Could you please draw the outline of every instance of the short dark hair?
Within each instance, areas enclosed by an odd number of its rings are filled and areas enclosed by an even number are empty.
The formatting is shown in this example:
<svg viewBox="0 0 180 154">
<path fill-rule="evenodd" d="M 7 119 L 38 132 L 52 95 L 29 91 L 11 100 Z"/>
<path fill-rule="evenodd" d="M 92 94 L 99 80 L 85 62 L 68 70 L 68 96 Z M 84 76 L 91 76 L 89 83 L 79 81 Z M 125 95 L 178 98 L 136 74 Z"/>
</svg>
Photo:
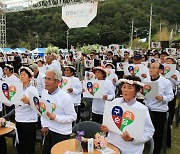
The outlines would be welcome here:
<svg viewBox="0 0 180 154">
<path fill-rule="evenodd" d="M 108 51 L 107 53 L 113 55 L 113 52 L 112 51 Z"/>
<path fill-rule="evenodd" d="M 24 71 L 28 76 L 30 79 L 32 76 L 29 71 L 24 68 L 22 68 L 21 70 L 20 68 L 20 73 Z"/>
<path fill-rule="evenodd" d="M 139 77 L 132 75 L 127 75 L 125 78 L 125 79 L 130 80 L 137 81 L 141 82 L 141 79 Z M 133 84 L 135 85 L 136 92 L 138 93 L 140 91 L 141 87 L 140 85 Z M 123 81 L 121 84 L 121 88 L 124 83 Z"/>
</svg>

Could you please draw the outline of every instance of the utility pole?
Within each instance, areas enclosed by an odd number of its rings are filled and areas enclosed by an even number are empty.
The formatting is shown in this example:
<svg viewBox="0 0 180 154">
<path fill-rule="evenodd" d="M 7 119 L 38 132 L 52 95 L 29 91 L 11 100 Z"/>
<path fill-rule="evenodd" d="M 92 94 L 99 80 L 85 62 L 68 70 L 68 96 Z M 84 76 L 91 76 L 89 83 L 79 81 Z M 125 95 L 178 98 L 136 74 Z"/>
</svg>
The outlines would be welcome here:
<svg viewBox="0 0 180 154">
<path fill-rule="evenodd" d="M 69 31 L 70 29 L 67 30 L 67 34 L 66 38 L 67 38 L 66 42 L 67 46 L 67 50 L 68 50 L 69 42 Z"/>
<path fill-rule="evenodd" d="M 131 37 L 130 48 L 132 48 L 133 37 L 134 27 L 134 19 L 132 19 L 131 32 Z"/>
<path fill-rule="evenodd" d="M 152 3 L 151 6 L 150 17 L 150 21 L 149 34 L 149 50 L 151 47 L 151 33 L 152 29 L 151 31 L 152 25 Z"/>
<path fill-rule="evenodd" d="M 177 35 L 178 27 L 178 26 L 176 21 L 175 32 L 175 37 Z"/>
<path fill-rule="evenodd" d="M 162 26 L 161 28 L 162 25 L 160 20 L 160 31 L 159 38 L 161 42 L 161 34 Z"/>
</svg>

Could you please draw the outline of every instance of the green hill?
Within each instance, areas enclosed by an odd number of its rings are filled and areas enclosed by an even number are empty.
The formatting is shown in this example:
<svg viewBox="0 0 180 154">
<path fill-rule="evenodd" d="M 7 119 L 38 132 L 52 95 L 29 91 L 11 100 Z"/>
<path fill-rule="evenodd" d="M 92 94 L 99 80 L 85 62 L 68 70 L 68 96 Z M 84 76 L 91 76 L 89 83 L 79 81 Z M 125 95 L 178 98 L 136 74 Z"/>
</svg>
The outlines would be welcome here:
<svg viewBox="0 0 180 154">
<path fill-rule="evenodd" d="M 129 42 L 130 38 L 131 28 L 131 21 L 134 17 L 134 27 L 136 28 L 136 32 L 134 34 L 134 38 L 138 37 L 143 38 L 148 36 L 149 24 L 150 7 L 152 2 L 153 8 L 153 15 L 152 30 L 152 34 L 156 34 L 159 30 L 160 21 L 163 23 L 162 28 L 166 26 L 170 32 L 173 27 L 175 30 L 175 25 L 180 23 L 180 0 L 116 0 L 106 0 L 105 2 L 99 3 L 98 8 L 98 13 L 95 19 L 91 22 L 87 28 L 70 29 L 69 34 L 69 44 L 73 45 L 77 45 L 77 43 L 81 45 L 86 44 L 94 44 L 96 43 L 106 45 L 113 43 L 117 43 L 121 44 Z M 50 44 L 57 46 L 61 48 L 66 48 L 66 32 L 68 28 L 64 22 L 61 18 L 61 7 L 55 8 L 36 10 L 14 13 L 7 13 L 7 40 L 8 46 L 13 47 L 25 47 L 33 49 L 37 46 L 37 40 L 40 47 L 45 47 Z M 38 38 L 36 37 L 38 32 Z"/>
</svg>

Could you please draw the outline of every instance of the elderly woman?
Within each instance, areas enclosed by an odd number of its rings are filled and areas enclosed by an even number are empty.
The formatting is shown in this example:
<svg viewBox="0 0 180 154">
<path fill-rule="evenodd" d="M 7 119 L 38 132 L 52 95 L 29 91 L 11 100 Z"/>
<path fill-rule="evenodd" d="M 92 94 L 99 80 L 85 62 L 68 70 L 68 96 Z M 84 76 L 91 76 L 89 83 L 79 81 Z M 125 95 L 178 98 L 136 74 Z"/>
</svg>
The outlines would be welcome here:
<svg viewBox="0 0 180 154">
<path fill-rule="evenodd" d="M 168 121 L 167 136 L 167 147 L 171 148 L 171 130 L 173 122 L 174 115 L 175 113 L 176 99 L 177 91 L 177 87 L 180 83 L 180 73 L 177 69 L 174 74 L 169 79 L 171 82 L 173 89 L 174 97 L 172 101 L 168 102 L 169 112 L 168 110 L 169 114 Z M 165 64 L 177 64 L 177 63 L 176 59 L 172 56 L 168 56 L 164 58 L 165 62 Z"/>
<path fill-rule="evenodd" d="M 115 92 L 114 87 L 112 83 L 109 79 L 106 79 L 106 71 L 104 67 L 102 66 L 97 66 L 99 67 L 95 67 L 93 68 L 93 72 L 95 75 L 95 79 L 102 80 L 104 80 L 104 96 L 103 94 L 102 98 L 94 98 L 92 102 L 92 121 L 94 121 L 98 123 L 102 123 L 103 115 L 104 111 L 104 107 L 106 100 L 110 101 L 114 99 L 115 97 Z"/>
<path fill-rule="evenodd" d="M 131 137 L 127 131 L 123 132 L 123 134 L 121 135 L 116 133 L 108 130 L 108 127 L 104 125 L 101 126 L 101 130 L 104 132 L 108 132 L 109 131 L 108 136 L 107 138 L 108 142 L 114 145 L 120 149 L 121 153 L 122 154 L 142 154 L 143 152 L 144 147 L 144 143 L 148 141 L 152 137 L 154 133 L 154 129 L 149 113 L 148 108 L 136 100 L 136 95 L 140 90 L 141 85 L 139 77 L 131 76 L 126 76 L 126 78 L 124 79 L 120 79 L 122 94 L 123 97 L 121 98 L 115 98 L 119 100 L 119 104 L 122 104 L 145 110 L 146 111 L 146 115 L 144 127 L 142 135 L 142 138 L 139 140 L 137 140 Z"/>
<path fill-rule="evenodd" d="M 80 119 L 81 104 L 81 100 L 82 86 L 80 80 L 76 77 L 74 76 L 75 74 L 76 69 L 75 68 L 73 65 L 67 65 L 69 66 L 64 66 L 64 72 L 65 76 L 70 78 L 71 79 L 70 84 L 70 88 L 67 89 L 67 91 L 70 95 L 74 103 L 75 110 L 77 114 L 77 123 Z"/>
<path fill-rule="evenodd" d="M 22 99 L 20 100 L 25 104 L 21 105 L 15 105 L 15 116 L 17 131 L 18 131 L 19 143 L 17 146 L 17 148 L 18 154 L 25 154 L 23 153 L 30 154 L 35 154 L 35 147 L 36 129 L 36 123 L 38 119 L 38 117 L 35 111 L 32 110 L 29 104 L 29 99 L 27 98 L 29 94 L 29 92 L 33 92 L 34 94 L 38 95 L 38 92 L 36 88 L 30 85 L 30 82 L 33 76 L 33 73 L 31 69 L 27 67 L 21 67 L 19 71 L 20 76 L 20 80 L 23 84 L 23 90 L 24 95 Z"/>
</svg>

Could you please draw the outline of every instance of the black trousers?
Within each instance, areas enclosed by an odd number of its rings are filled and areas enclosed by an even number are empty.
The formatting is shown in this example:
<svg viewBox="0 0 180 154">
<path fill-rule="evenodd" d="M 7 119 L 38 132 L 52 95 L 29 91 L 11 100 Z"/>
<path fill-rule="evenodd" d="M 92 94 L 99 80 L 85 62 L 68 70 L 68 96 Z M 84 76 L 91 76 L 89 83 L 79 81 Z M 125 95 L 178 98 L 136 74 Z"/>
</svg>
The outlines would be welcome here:
<svg viewBox="0 0 180 154">
<path fill-rule="evenodd" d="M 81 107 L 81 105 L 77 105 L 79 106 L 74 106 L 75 110 L 77 114 L 77 118 L 76 122 L 77 124 L 80 120 Z"/>
<path fill-rule="evenodd" d="M 59 134 L 55 132 L 49 130 L 49 131 L 46 137 L 45 136 L 44 146 L 43 144 L 42 154 L 51 154 L 51 148 L 57 143 L 61 141 L 62 141 L 66 140 L 70 138 L 70 135 L 65 135 Z M 62 152 L 60 151 L 59 151 L 60 153 Z"/>
<path fill-rule="evenodd" d="M 100 124 L 102 124 L 103 119 L 103 115 L 92 113 L 92 121 L 96 122 Z"/>
<path fill-rule="evenodd" d="M 18 134 L 19 140 L 19 144 L 17 144 L 17 148 L 18 154 L 35 154 L 35 147 L 36 131 L 36 122 L 28 123 L 16 122 L 16 126 Z"/>
<path fill-rule="evenodd" d="M 0 154 L 7 154 L 7 149 L 6 140 L 4 136 L 0 136 Z M 2 117 L 2 112 L 0 112 L 0 117 Z"/>
<path fill-rule="evenodd" d="M 154 143 L 154 150 L 153 154 L 159 154 L 162 148 L 162 144 L 163 140 L 164 128 L 166 127 L 164 127 L 167 117 L 166 118 L 167 114 L 166 112 L 162 112 L 150 111 L 151 119 L 155 129 L 155 132 L 153 137 Z"/>
<path fill-rule="evenodd" d="M 172 125 L 173 123 L 173 121 L 175 113 L 176 99 L 176 95 L 175 95 L 173 100 L 169 102 L 168 101 L 169 112 L 169 116 L 168 121 L 169 119 L 169 124 Z"/>
</svg>

